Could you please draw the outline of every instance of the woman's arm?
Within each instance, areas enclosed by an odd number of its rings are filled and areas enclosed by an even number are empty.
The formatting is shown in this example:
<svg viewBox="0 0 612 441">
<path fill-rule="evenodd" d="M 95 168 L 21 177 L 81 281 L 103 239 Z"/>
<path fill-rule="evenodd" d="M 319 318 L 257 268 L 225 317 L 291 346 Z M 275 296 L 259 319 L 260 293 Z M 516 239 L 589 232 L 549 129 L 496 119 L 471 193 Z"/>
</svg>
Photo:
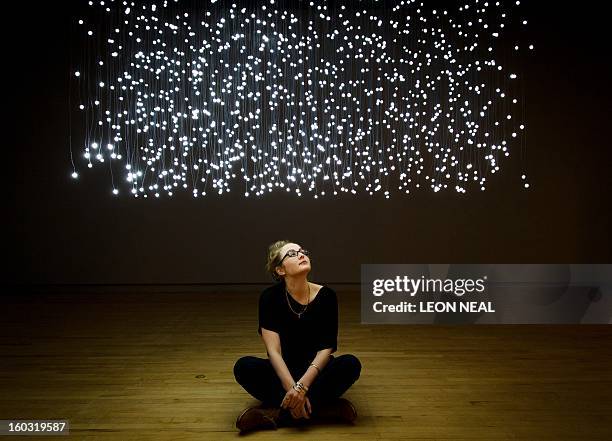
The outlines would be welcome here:
<svg viewBox="0 0 612 441">
<path fill-rule="evenodd" d="M 294 388 L 295 382 L 284 361 L 282 354 L 279 334 L 261 327 L 262 331 L 262 337 L 267 350 L 268 356 L 275 371 L 280 380 L 283 387 L 286 392 L 285 396 L 280 404 L 281 408 L 291 409 L 291 414 L 296 418 L 302 416 L 309 418 L 304 408 L 306 398 L 304 394 L 299 392 Z M 308 402 L 308 408 L 310 412 L 310 405 Z"/>
<path fill-rule="evenodd" d="M 302 383 L 305 387 L 309 388 L 319 373 L 327 364 L 329 362 L 330 356 L 333 350 L 332 348 L 327 348 L 318 351 L 311 365 L 307 369 L 298 382 Z M 312 411 L 312 407 L 308 398 L 303 394 L 298 394 L 297 399 L 292 402 L 293 406 L 291 406 L 291 413 L 294 418 L 298 418 L 302 417 L 309 418 Z M 312 365 L 312 364 L 316 365 L 318 369 Z"/>
<path fill-rule="evenodd" d="M 271 363 L 277 375 L 278 376 L 285 391 L 288 391 L 292 389 L 295 382 L 284 361 L 281 350 L 280 338 L 278 333 L 262 328 L 262 337 Z"/>
<path fill-rule="evenodd" d="M 332 348 L 327 348 L 318 351 L 312 363 L 318 367 L 318 369 L 311 364 L 303 375 L 299 381 L 307 387 L 309 387 L 314 381 L 319 372 L 323 370 L 327 363 L 329 362 L 331 353 L 332 353 Z"/>
</svg>

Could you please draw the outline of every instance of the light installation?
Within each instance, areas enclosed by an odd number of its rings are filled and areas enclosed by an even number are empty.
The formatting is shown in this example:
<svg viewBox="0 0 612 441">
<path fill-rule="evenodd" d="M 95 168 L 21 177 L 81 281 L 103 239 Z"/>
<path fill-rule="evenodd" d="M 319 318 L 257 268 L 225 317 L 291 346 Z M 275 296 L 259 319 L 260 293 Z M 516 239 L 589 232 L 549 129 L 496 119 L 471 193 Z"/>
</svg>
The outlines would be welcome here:
<svg viewBox="0 0 612 441">
<path fill-rule="evenodd" d="M 82 155 L 74 155 L 72 177 L 78 180 L 80 167 L 108 167 L 113 195 L 125 192 L 136 197 L 172 196 L 178 191 L 190 191 L 194 197 L 237 191 L 254 198 L 276 190 L 317 197 L 347 194 L 389 195 L 419 190 L 465 192 L 486 190 L 487 182 L 515 152 L 522 155 L 525 149 L 525 106 L 519 67 L 534 45 L 524 41 L 526 20 L 522 15 L 520 2 L 491 2 L 476 0 L 457 2 L 412 1 L 287 2 L 189 1 L 103 1 L 90 1 L 75 22 L 79 45 L 72 55 L 71 87 L 84 134 Z M 522 169 L 520 186 L 530 187 Z"/>
</svg>

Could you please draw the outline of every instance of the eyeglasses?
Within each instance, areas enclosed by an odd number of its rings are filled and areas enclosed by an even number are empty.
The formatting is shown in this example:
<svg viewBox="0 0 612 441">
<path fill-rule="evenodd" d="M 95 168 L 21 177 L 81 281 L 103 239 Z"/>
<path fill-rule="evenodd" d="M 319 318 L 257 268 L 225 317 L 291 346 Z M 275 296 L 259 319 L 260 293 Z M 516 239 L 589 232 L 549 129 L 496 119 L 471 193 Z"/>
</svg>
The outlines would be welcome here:
<svg viewBox="0 0 612 441">
<path fill-rule="evenodd" d="M 295 249 L 288 250 L 284 257 L 281 260 L 278 265 L 282 265 L 281 264 L 285 258 L 290 257 L 297 257 L 300 252 L 305 256 L 309 256 L 309 251 L 300 248 L 299 250 L 293 250 Z"/>
</svg>

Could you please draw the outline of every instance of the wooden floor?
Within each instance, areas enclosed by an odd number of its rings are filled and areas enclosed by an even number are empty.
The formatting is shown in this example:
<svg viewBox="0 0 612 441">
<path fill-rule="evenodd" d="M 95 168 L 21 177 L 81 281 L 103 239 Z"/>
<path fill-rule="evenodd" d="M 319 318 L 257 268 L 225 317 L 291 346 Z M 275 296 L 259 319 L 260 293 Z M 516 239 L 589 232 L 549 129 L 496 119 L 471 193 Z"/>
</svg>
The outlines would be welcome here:
<svg viewBox="0 0 612 441">
<path fill-rule="evenodd" d="M 59 294 L 1 297 L 0 419 L 69 419 L 72 440 L 219 440 L 240 438 L 234 426 L 237 414 L 246 406 L 257 403 L 234 381 L 232 370 L 236 358 L 248 354 L 265 356 L 258 334 L 256 316 L 258 294 L 132 294 Z M 248 435 L 249 439 L 268 440 L 294 439 L 341 440 L 612 440 L 612 326 L 508 326 L 360 325 L 358 294 L 339 293 L 340 307 L 339 353 L 354 353 L 363 363 L 362 377 L 345 396 L 354 402 L 360 414 L 356 425 L 314 426 L 302 429 L 288 428 Z"/>
</svg>

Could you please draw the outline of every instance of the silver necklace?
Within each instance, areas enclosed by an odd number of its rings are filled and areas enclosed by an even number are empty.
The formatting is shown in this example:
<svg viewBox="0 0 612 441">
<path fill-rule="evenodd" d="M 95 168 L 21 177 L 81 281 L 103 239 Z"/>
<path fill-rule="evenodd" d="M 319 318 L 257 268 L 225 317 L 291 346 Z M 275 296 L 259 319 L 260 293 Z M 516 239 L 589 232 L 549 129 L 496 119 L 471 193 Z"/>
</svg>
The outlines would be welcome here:
<svg viewBox="0 0 612 441">
<path fill-rule="evenodd" d="M 301 312 L 297 312 L 292 308 L 291 303 L 289 298 L 289 294 L 287 289 L 285 290 L 286 292 L 286 296 L 288 305 L 290 309 L 294 314 L 298 316 L 298 319 L 300 319 L 303 313 L 304 314 L 309 306 L 311 293 L 311 287 L 309 283 L 309 292 L 308 301 L 304 308 Z"/>
</svg>

